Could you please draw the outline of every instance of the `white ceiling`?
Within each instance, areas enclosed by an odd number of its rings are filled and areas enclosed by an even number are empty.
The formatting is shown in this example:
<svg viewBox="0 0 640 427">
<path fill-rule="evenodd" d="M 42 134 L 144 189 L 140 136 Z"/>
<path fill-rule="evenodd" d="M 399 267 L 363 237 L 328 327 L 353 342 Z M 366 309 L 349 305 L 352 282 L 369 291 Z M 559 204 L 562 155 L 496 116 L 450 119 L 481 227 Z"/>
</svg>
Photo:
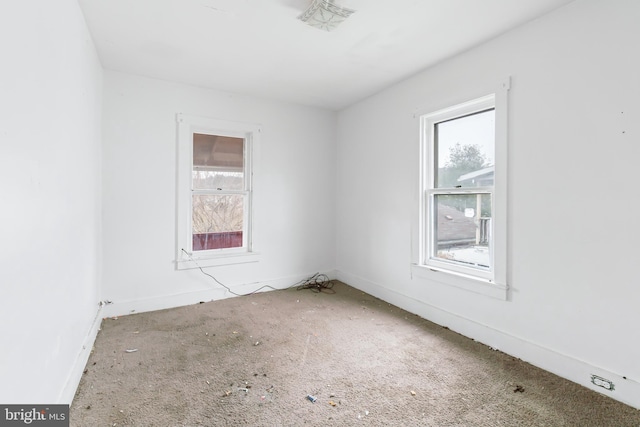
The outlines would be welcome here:
<svg viewBox="0 0 640 427">
<path fill-rule="evenodd" d="M 310 4 L 312 0 L 79 0 L 103 66 L 108 69 L 243 94 L 339 110 L 446 58 L 468 49 L 573 0 L 335 0 L 338 5 L 357 10 L 332 33 L 316 29 L 296 19 Z"/>
</svg>

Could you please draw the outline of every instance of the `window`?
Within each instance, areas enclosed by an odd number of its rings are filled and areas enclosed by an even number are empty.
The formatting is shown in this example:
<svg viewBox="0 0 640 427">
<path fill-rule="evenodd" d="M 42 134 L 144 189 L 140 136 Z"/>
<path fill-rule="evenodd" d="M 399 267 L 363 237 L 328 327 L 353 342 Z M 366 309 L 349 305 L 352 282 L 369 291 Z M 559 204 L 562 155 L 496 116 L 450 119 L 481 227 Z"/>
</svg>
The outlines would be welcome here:
<svg viewBox="0 0 640 427">
<path fill-rule="evenodd" d="M 471 104 L 475 108 L 456 108 L 449 114 L 425 117 L 425 130 L 431 133 L 428 139 L 429 149 L 429 173 L 426 192 L 427 248 L 426 264 L 489 278 L 493 263 L 491 253 L 493 244 L 491 235 L 492 203 L 494 191 L 495 113 L 493 96 Z"/>
<path fill-rule="evenodd" d="M 244 151 L 245 147 L 245 139 L 220 135 L 193 133 L 192 196 L 192 251 L 199 251 L 242 247 L 246 247 L 246 235 L 244 227 L 248 203 L 249 189 L 246 180 Z"/>
<path fill-rule="evenodd" d="M 178 243 L 177 252 L 178 268 L 194 268 L 193 259 L 201 266 L 220 265 L 251 261 L 250 256 L 255 254 L 252 243 L 252 210 L 253 152 L 260 130 L 257 125 L 217 120 L 178 114 L 178 153 L 179 157 L 178 174 Z"/>
<path fill-rule="evenodd" d="M 435 280 L 482 292 L 482 285 L 488 286 L 488 294 L 506 295 L 506 135 L 506 94 L 509 83 L 504 83 L 502 92 L 490 95 L 448 108 L 420 115 L 421 143 L 421 181 L 419 258 L 416 263 L 417 268 L 422 266 L 421 273 Z"/>
</svg>

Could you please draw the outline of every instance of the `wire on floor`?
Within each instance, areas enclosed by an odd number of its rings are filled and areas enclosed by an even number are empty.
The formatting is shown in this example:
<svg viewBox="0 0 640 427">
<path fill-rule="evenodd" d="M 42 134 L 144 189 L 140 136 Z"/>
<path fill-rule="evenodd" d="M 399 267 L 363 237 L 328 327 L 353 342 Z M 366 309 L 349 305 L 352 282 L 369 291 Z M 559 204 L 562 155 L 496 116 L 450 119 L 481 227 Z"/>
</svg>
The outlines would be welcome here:
<svg viewBox="0 0 640 427">
<path fill-rule="evenodd" d="M 230 293 L 236 296 L 248 296 L 256 293 L 263 289 L 279 290 L 269 285 L 265 285 L 249 293 L 243 294 L 239 294 L 233 291 L 227 286 L 221 282 L 214 276 L 204 271 L 202 267 L 193 258 L 187 251 L 182 248 L 181 250 L 187 255 L 191 262 L 193 262 L 197 267 L 204 275 L 209 277 L 218 284 L 224 288 Z"/>
<path fill-rule="evenodd" d="M 334 294 L 336 290 L 333 290 L 334 281 L 329 279 L 327 275 L 318 273 L 316 273 L 310 277 L 294 284 L 284 289 L 284 290 L 292 288 L 297 286 L 297 290 L 310 289 L 314 292 L 322 292 Z M 187 251 L 182 248 L 181 250 L 186 254 L 190 261 L 194 263 L 201 273 L 210 278 L 216 283 L 226 289 L 230 293 L 236 296 L 250 296 L 264 289 L 280 290 L 269 285 L 265 285 L 251 292 L 244 294 L 240 294 L 233 291 L 227 286 L 221 282 L 214 276 L 204 271 L 202 267 L 197 262 Z"/>
<path fill-rule="evenodd" d="M 333 287 L 335 283 L 332 279 L 331 281 L 328 276 L 324 274 L 317 273 L 305 280 L 297 287 L 297 290 L 302 290 L 309 289 L 317 293 L 323 292 L 325 293 L 334 294 L 336 293 Z"/>
</svg>

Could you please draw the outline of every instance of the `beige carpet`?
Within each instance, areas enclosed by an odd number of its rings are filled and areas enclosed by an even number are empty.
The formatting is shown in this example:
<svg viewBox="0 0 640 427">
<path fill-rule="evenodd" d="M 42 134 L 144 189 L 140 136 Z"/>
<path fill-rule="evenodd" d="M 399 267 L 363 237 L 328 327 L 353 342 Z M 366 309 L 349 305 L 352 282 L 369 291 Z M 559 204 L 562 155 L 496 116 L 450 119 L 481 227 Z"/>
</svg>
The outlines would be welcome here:
<svg viewBox="0 0 640 427">
<path fill-rule="evenodd" d="M 640 426 L 639 411 L 459 335 L 339 282 L 331 294 L 292 290 L 268 292 L 174 309 L 104 320 L 93 351 L 71 409 L 71 426 L 379 426 Z M 307 394 L 317 398 L 314 404 L 306 398 Z"/>
</svg>

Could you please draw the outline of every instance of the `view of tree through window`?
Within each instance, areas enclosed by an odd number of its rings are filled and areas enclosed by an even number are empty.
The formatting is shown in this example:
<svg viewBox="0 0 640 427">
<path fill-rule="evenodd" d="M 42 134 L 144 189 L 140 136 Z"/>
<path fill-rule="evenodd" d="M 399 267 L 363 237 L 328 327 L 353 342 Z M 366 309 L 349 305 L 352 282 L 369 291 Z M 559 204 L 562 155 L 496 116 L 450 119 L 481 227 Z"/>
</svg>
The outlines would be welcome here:
<svg viewBox="0 0 640 427">
<path fill-rule="evenodd" d="M 454 187 L 465 184 L 466 187 L 470 183 L 460 183 L 458 179 L 467 173 L 476 171 L 489 166 L 481 148 L 476 144 L 462 145 L 459 141 L 453 146 L 449 147 L 448 160 L 443 167 L 439 167 L 436 186 L 441 188 L 446 187 Z"/>
<path fill-rule="evenodd" d="M 243 196 L 239 195 L 225 195 L 221 196 L 213 195 L 193 195 L 193 233 L 197 234 L 231 232 L 242 232 L 243 226 Z"/>
<path fill-rule="evenodd" d="M 434 158 L 437 174 L 435 178 L 435 188 L 479 187 L 480 181 L 474 181 L 472 177 L 461 178 L 468 174 L 493 166 L 494 159 L 495 121 L 495 109 L 488 110 L 437 123 L 434 126 L 435 139 Z"/>
<path fill-rule="evenodd" d="M 444 188 L 463 188 L 473 186 L 479 187 L 493 184 L 493 165 L 488 164 L 479 146 L 474 144 L 461 146 L 459 142 L 449 149 L 449 159 L 445 167 L 438 169 L 438 182 L 437 187 Z M 476 203 L 468 198 L 460 198 L 456 196 L 452 196 L 442 195 L 440 201 L 462 212 L 469 208 L 477 208 Z M 490 208 L 490 198 L 485 198 L 481 206 L 481 215 L 487 217 L 491 217 Z M 480 175 L 483 171 L 485 175 Z M 460 178 L 468 178 L 463 180 Z"/>
</svg>

